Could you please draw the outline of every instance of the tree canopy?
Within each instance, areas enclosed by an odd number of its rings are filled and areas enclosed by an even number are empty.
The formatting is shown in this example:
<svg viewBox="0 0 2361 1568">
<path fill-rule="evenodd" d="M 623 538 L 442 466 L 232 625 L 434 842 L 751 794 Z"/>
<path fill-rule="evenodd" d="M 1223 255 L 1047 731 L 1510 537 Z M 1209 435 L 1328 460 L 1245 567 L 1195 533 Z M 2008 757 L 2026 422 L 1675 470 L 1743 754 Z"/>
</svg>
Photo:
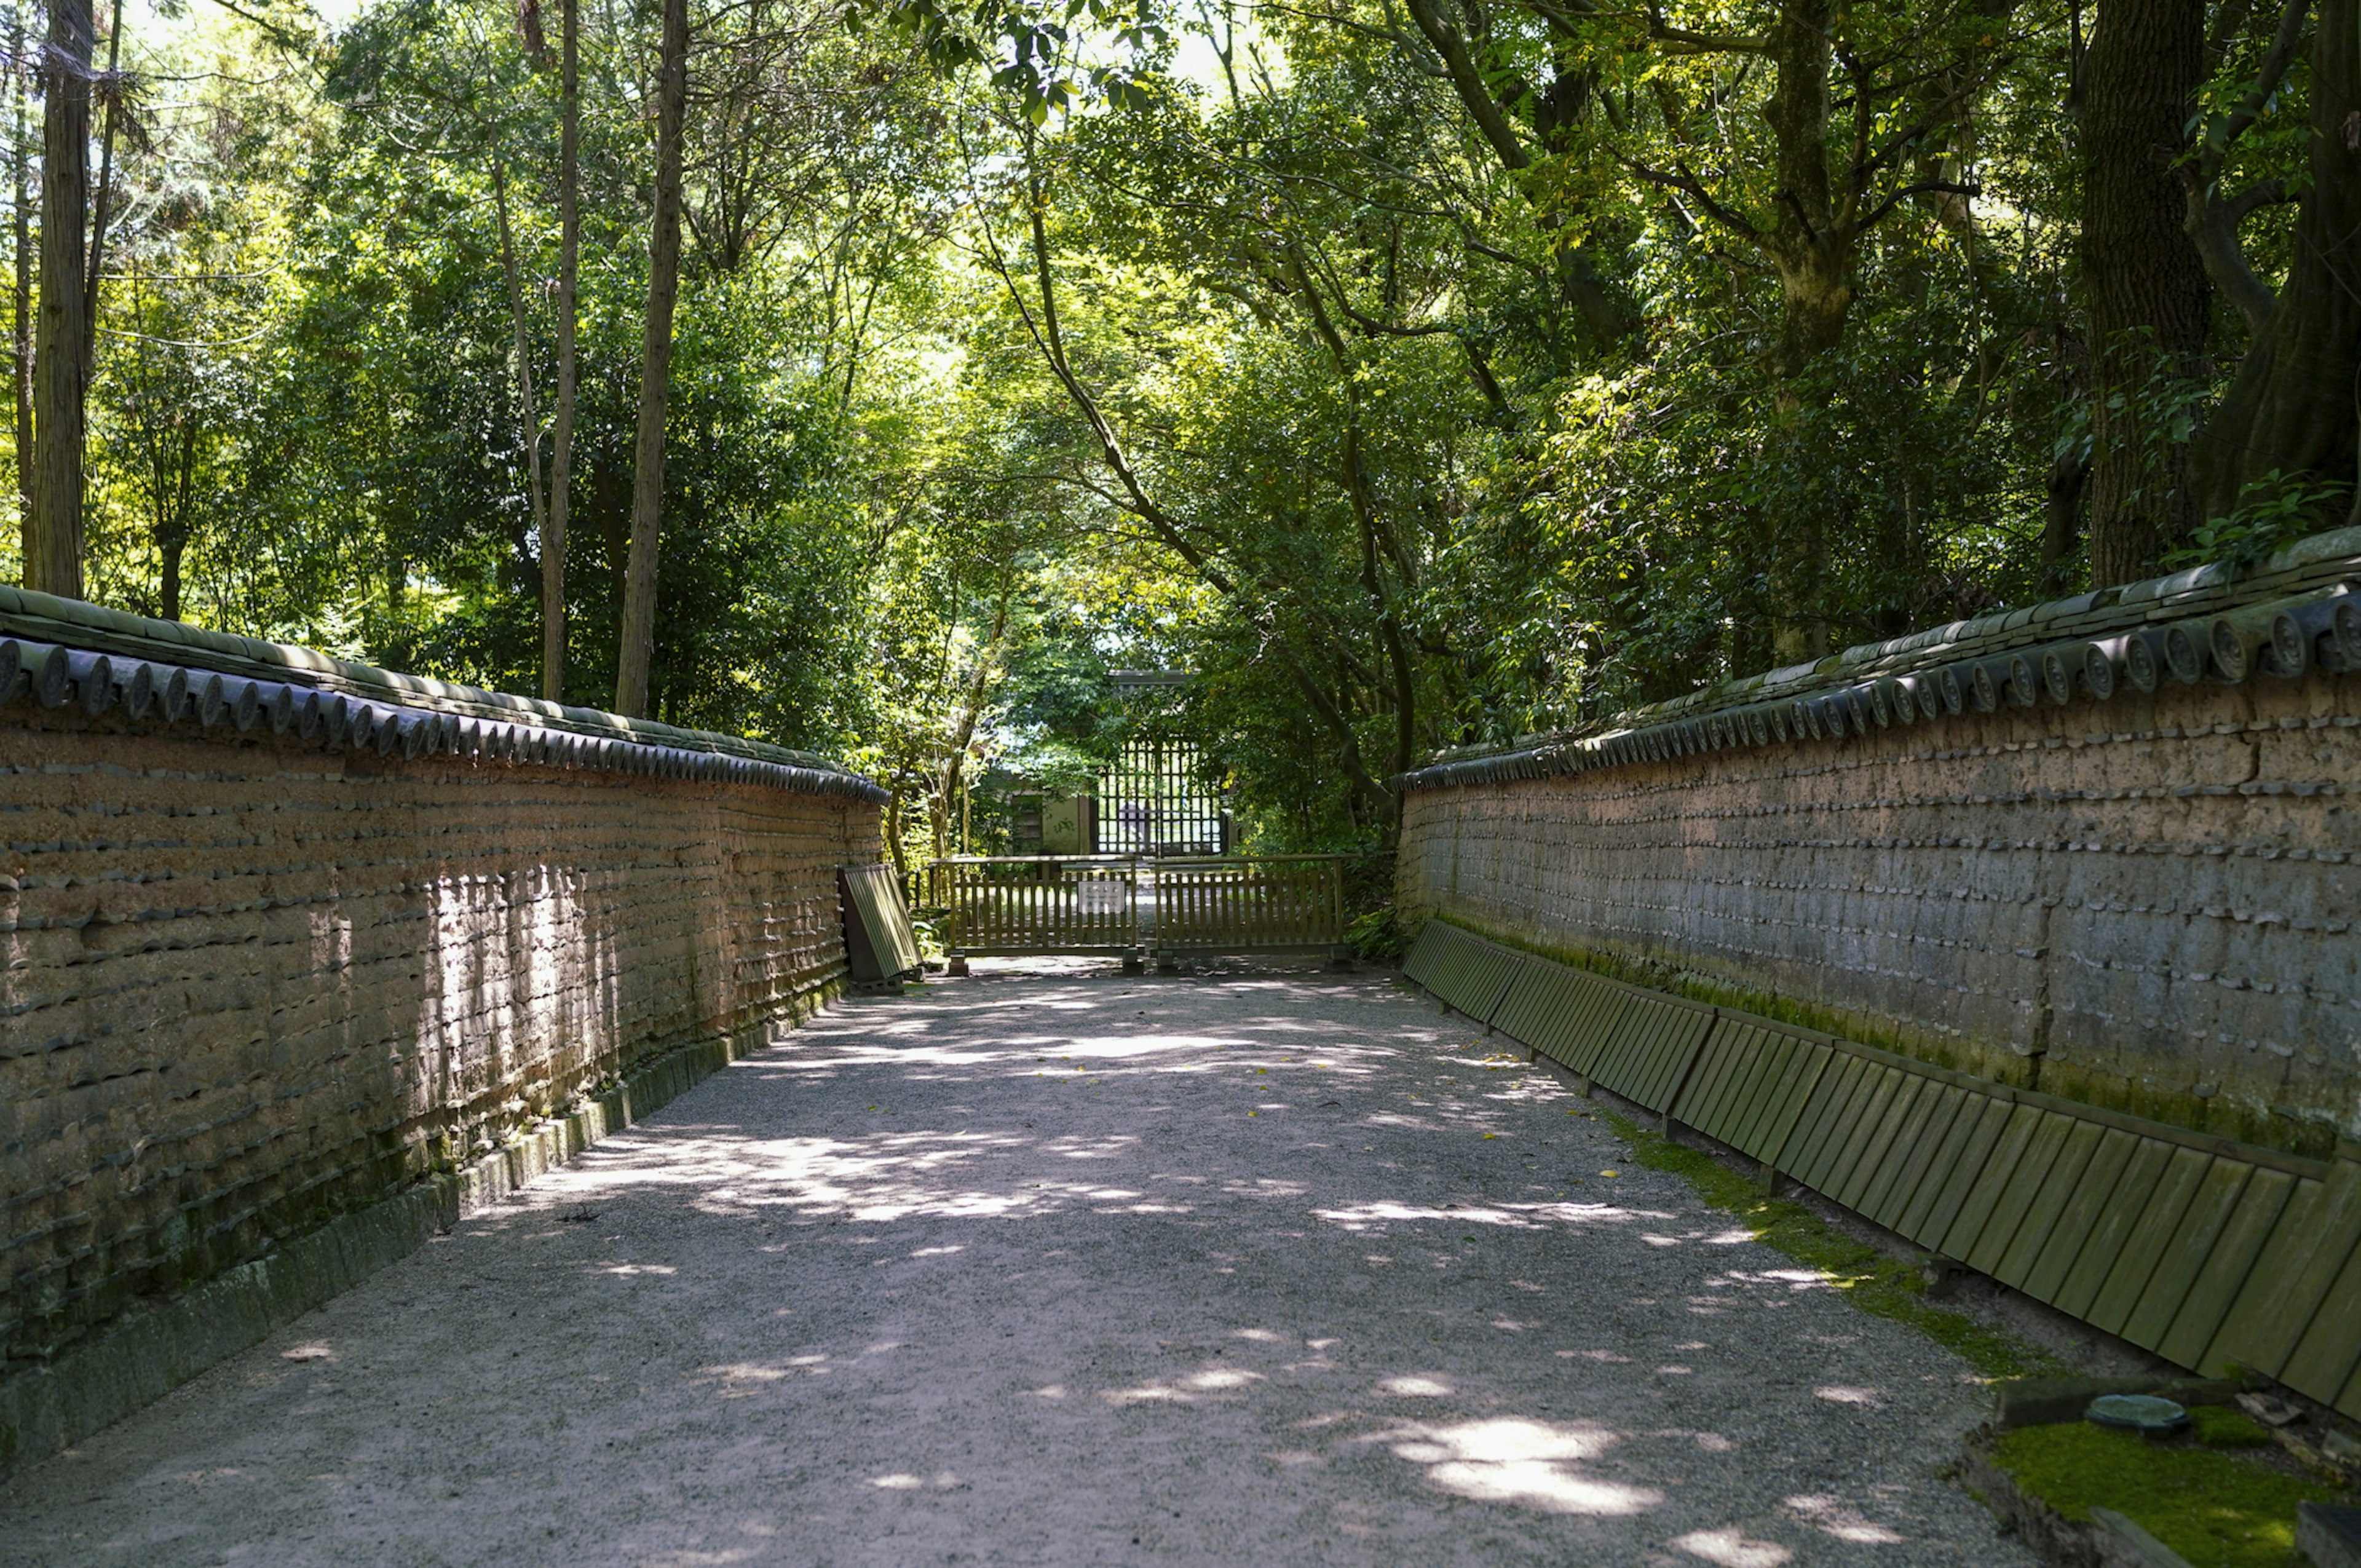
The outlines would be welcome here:
<svg viewBox="0 0 2361 1568">
<path fill-rule="evenodd" d="M 1697 0 L 1616 8 L 1590 0 L 689 0 L 680 144 L 677 303 L 666 328 L 649 713 L 840 754 L 888 784 L 897 853 L 962 848 L 963 795 L 994 764 L 1069 788 L 1120 735 L 1112 671 L 1187 669 L 1186 721 L 1236 792 L 1250 841 L 1287 849 L 1383 845 L 1397 812 L 1389 779 L 1429 750 L 1561 728 L 1861 640 L 2276 545 L 2354 508 L 2361 86 L 2353 1 Z M 665 5 L 609 0 L 372 0 L 327 16 L 294 0 L 174 0 L 96 19 L 84 76 L 31 64 L 43 19 L 14 14 L 17 508 L 0 573 L 41 583 L 61 488 L 34 453 L 51 413 L 49 240 L 69 219 L 58 145 L 79 146 L 93 175 L 79 582 L 93 599 L 486 685 L 604 705 L 618 687 L 658 271 Z M 88 126 L 38 122 L 79 81 Z"/>
</svg>

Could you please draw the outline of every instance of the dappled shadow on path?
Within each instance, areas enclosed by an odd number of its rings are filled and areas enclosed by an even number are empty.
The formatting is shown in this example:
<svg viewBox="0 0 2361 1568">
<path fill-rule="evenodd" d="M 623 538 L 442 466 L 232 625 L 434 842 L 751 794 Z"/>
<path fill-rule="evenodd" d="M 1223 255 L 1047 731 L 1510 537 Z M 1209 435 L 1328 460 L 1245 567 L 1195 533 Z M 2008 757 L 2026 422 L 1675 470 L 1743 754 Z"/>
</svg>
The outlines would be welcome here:
<svg viewBox="0 0 2361 1568">
<path fill-rule="evenodd" d="M 949 985 L 840 1007 L 525 1190 L 213 1379 L 212 1399 L 159 1454 L 93 1462 L 99 1503 L 33 1521 L 79 1563 L 216 1562 L 194 1549 L 260 1529 L 269 1562 L 1210 1563 L 1977 1563 L 2016 1560 L 1965 1530 L 1972 1507 L 1895 1459 L 1956 1401 L 1957 1368 L 1931 1353 L 1863 1354 L 1872 1326 L 1666 1177 L 1625 1167 L 1620 1142 L 1555 1080 L 1398 990 L 1353 981 L 1143 981 L 1110 979 Z"/>
</svg>

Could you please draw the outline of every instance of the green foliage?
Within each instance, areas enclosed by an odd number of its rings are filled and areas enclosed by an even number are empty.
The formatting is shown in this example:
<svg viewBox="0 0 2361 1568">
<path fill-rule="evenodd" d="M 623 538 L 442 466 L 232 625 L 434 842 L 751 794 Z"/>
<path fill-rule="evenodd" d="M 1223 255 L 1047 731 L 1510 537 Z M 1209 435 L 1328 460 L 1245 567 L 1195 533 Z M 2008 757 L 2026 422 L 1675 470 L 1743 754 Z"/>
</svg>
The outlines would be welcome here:
<svg viewBox="0 0 2361 1568">
<path fill-rule="evenodd" d="M 1363 961 L 1388 965 L 1398 964 L 1408 948 L 1395 907 L 1389 903 L 1352 918 L 1345 930 L 1345 939 L 1356 958 Z"/>
<path fill-rule="evenodd" d="M 2163 565 L 2173 571 L 2219 561 L 2238 574 L 2252 569 L 2275 552 L 2323 529 L 2342 526 L 2347 520 L 2353 492 L 2350 485 L 2312 480 L 2275 469 L 2246 488 L 2239 505 L 2230 515 L 2200 524 L 2185 545 L 2166 554 Z"/>
<path fill-rule="evenodd" d="M 1441 32 L 1371 0 L 1315 11 L 1150 8 L 1131 0 L 699 1 L 652 688 L 661 717 L 840 752 L 895 791 L 888 837 L 906 862 L 1001 830 L 979 778 L 1080 787 L 1132 724 L 1110 672 L 1179 667 L 1197 676 L 1171 711 L 1231 791 L 1249 848 L 1382 851 L 1397 828 L 1390 778 L 1439 745 L 1513 740 L 1840 645 L 2072 589 L 2077 547 L 2045 536 L 2046 482 L 2088 455 L 2093 422 L 2078 269 L 2079 157 L 2059 110 L 2071 69 L 2072 8 L 1929 0 L 1841 12 L 1825 58 L 1845 85 L 1801 154 L 1762 41 L 1791 10 L 1756 0 L 1679 15 L 1424 0 Z M 270 12 L 173 11 L 126 40 L 147 95 L 121 157 L 91 422 L 92 591 L 107 601 L 510 689 L 539 688 L 538 592 L 555 357 L 558 90 L 540 25 L 491 0 L 373 0 L 335 29 Z M 626 6 L 582 13 L 580 387 L 566 564 L 569 700 L 609 699 L 627 547 L 651 185 L 649 16 Z M 2301 181 L 2308 78 L 2301 62 L 2237 136 L 2275 17 L 2257 14 L 2227 38 L 2190 129 L 2233 184 Z M 2291 477 L 2202 530 L 2191 549 L 2245 563 L 2342 511 L 2334 484 Z M 2238 346 L 2230 312 L 2204 377 L 2166 366 L 2124 399 L 2163 471 L 2182 456 Z M 1828 180 L 1825 278 L 1799 272 L 1792 240 L 1815 157 Z M 2266 203 L 2240 230 L 2259 276 L 2285 270 L 2289 210 Z M 1818 289 L 1831 324 L 1799 351 L 1795 302 Z"/>
<path fill-rule="evenodd" d="M 2144 1528 L 2196 1568 L 2295 1568 L 2304 1560 L 2294 1551 L 2294 1524 L 2300 1501 L 2343 1501 L 2332 1487 L 2213 1447 L 2156 1442 L 2133 1433 L 2071 1422 L 2019 1429 L 2000 1439 L 1996 1459 L 2019 1485 L 2069 1519 L 2088 1521 L 2092 1506 L 2114 1508 Z"/>
</svg>

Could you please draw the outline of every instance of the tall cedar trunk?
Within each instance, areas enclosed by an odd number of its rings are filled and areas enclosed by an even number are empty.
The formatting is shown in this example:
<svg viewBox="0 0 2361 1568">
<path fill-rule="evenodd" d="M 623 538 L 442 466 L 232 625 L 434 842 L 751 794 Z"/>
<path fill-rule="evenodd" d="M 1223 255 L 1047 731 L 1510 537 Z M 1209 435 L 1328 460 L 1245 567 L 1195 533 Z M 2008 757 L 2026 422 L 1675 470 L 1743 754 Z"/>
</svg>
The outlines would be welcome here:
<svg viewBox="0 0 2361 1568">
<path fill-rule="evenodd" d="M 619 714 L 644 718 L 648 705 L 657 573 L 657 546 L 663 499 L 665 421 L 674 315 L 679 272 L 683 139 L 688 39 L 686 0 L 664 0 L 659 79 L 657 160 L 641 394 L 635 445 L 631 537 L 615 706 Z"/>
<path fill-rule="evenodd" d="M 548 514 L 542 545 L 543 696 L 553 702 L 563 701 L 566 641 L 566 564 L 577 375 L 577 265 L 580 229 L 578 198 L 578 0 L 562 0 L 560 188 L 561 248 L 557 306 L 557 361 Z"/>
<path fill-rule="evenodd" d="M 1836 9 L 1829 0 L 1798 0 L 1782 7 L 1771 41 L 1776 80 L 1766 112 L 1776 145 L 1778 217 L 1768 246 L 1782 291 L 1780 332 L 1767 365 L 1775 384 L 1764 445 L 1775 474 L 1770 488 L 1774 496 L 1795 498 L 1764 508 L 1774 657 L 1784 664 L 1817 659 L 1829 652 L 1829 627 L 1825 614 L 1826 532 L 1810 499 L 1781 470 L 1800 467 L 1798 446 L 1809 431 L 1819 400 L 1796 382 L 1817 357 L 1840 343 L 1853 297 L 1854 232 L 1834 209 L 1828 170 L 1829 57 Z"/>
<path fill-rule="evenodd" d="M 15 449 L 20 518 L 29 529 L 37 469 L 33 431 L 32 378 L 34 330 L 32 280 L 30 164 L 27 143 L 26 72 L 13 71 L 11 166 L 13 183 L 13 285 L 12 315 Z M 25 44 L 21 5 L 11 7 L 9 58 L 20 60 Z"/>
<path fill-rule="evenodd" d="M 2212 293 L 2201 258 L 2185 231 L 2186 195 L 2175 169 L 2204 69 L 2205 0 L 2103 0 L 2085 59 L 2084 175 L 2082 265 L 2090 314 L 2092 452 L 2089 529 L 2092 583 L 2099 587 L 2146 576 L 2161 549 L 2185 535 L 2197 520 L 2186 448 L 2172 442 L 2140 403 L 2158 378 L 2193 378 L 2201 372 Z"/>
<path fill-rule="evenodd" d="M 51 0 L 49 38 L 42 69 L 45 97 L 38 341 L 34 369 L 38 477 L 35 502 L 24 532 L 26 585 L 35 589 L 78 599 L 82 594 L 82 467 L 87 378 L 85 265 L 93 22 L 90 0 Z"/>
<path fill-rule="evenodd" d="M 2361 299 L 2354 291 L 2361 272 L 2361 21 L 2355 0 L 2320 0 L 2311 72 L 2310 189 L 2302 198 L 2288 278 L 2266 329 L 2248 352 L 2224 400 L 2201 436 L 2198 457 L 2200 495 L 2206 518 L 2228 515 L 2248 489 L 2276 471 L 2290 478 L 2350 484 L 2356 475 L 2356 386 L 2361 383 Z"/>
<path fill-rule="evenodd" d="M 85 384 L 94 370 L 99 303 L 113 191 L 115 148 L 121 101 L 119 85 L 113 83 L 119 67 L 123 0 L 113 0 L 106 75 L 111 85 L 103 123 L 101 164 L 93 209 L 86 272 L 84 309 L 84 347 Z"/>
</svg>

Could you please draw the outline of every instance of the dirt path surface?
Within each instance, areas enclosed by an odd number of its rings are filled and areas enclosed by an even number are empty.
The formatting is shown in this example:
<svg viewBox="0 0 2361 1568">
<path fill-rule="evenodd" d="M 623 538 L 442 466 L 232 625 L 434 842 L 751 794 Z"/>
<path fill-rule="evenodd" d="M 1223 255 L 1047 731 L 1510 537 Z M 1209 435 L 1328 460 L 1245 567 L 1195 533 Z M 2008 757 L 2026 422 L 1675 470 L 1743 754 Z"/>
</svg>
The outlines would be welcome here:
<svg viewBox="0 0 2361 1568">
<path fill-rule="evenodd" d="M 1981 1407 L 1965 1365 L 1901 1326 L 1868 1316 L 1698 1202 L 1678 1178 L 1634 1168 L 1588 1103 L 1401 986 L 1371 977 L 1075 978 L 943 981 L 905 997 L 851 1001 L 157 1405 L 16 1480 L 0 1498 L 0 1562 L 52 1565 L 1208 1563 L 2010 1564 L 2032 1561 L 1940 1473 Z"/>
</svg>

